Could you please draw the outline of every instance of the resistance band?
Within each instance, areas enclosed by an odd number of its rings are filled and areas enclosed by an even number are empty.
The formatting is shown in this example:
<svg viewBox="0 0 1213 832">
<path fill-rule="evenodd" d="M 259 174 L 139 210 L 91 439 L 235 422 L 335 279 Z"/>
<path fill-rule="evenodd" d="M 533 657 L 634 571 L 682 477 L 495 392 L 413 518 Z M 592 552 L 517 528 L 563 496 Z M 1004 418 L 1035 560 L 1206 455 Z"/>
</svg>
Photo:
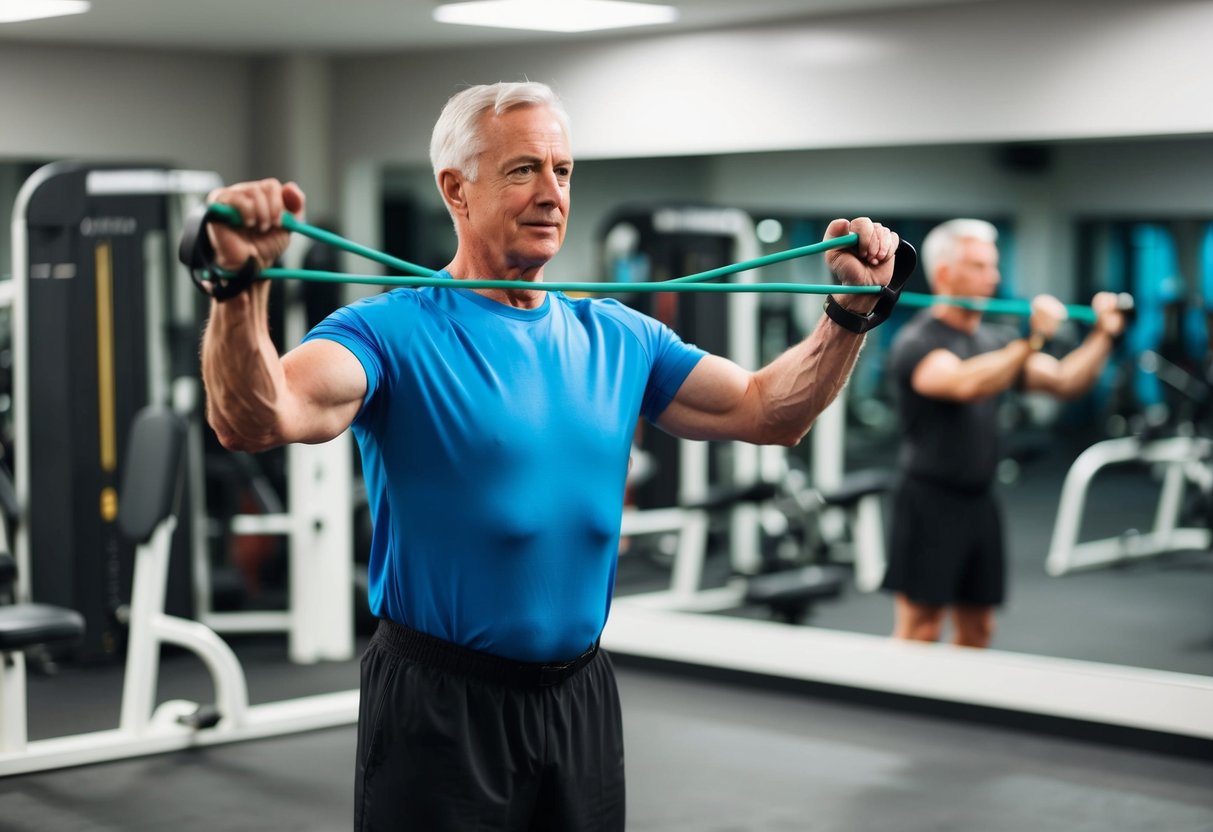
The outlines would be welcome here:
<svg viewBox="0 0 1213 832">
<path fill-rule="evenodd" d="M 916 308 L 928 307 L 937 304 L 946 304 L 989 313 L 1031 317 L 1031 301 L 1017 299 L 952 297 L 910 292 L 903 292 L 898 303 Z M 1095 311 L 1089 306 L 1077 304 L 1065 304 L 1068 319 L 1087 324 L 1095 324 L 1097 317 Z M 1118 297 L 1118 308 L 1123 312 L 1133 310 L 1133 301 L 1130 295 L 1122 293 Z"/>
<path fill-rule="evenodd" d="M 219 203 L 198 207 L 186 220 L 179 251 L 181 261 L 190 267 L 192 277 L 201 290 L 221 300 L 241 292 L 255 279 L 294 279 L 328 283 L 351 283 L 414 288 L 422 286 L 475 289 L 517 289 L 612 294 L 675 292 L 737 293 L 770 292 L 805 294 L 881 294 L 872 320 L 855 331 L 865 331 L 885 319 L 896 302 L 919 308 L 942 302 L 997 314 L 1031 316 L 1031 306 L 1029 301 L 991 298 L 951 298 L 899 290 L 916 266 L 916 251 L 904 240 L 898 248 L 890 287 L 783 283 L 708 283 L 709 280 L 855 244 L 859 235 L 852 233 L 818 243 L 766 255 L 713 269 L 662 281 L 620 282 L 540 282 L 482 279 L 436 278 L 438 272 L 351 241 L 339 235 L 301 221 L 287 211 L 282 214 L 282 228 L 402 272 L 405 276 L 385 276 L 273 267 L 260 270 L 252 259 L 236 273 L 218 268 L 205 231 L 206 224 L 217 219 L 239 228 L 243 223 L 236 207 Z M 1096 322 L 1095 312 L 1088 306 L 1066 305 L 1068 318 L 1088 324 Z M 1122 308 L 1131 308 L 1131 297 L 1122 294 Z"/>
<path fill-rule="evenodd" d="M 715 269 L 665 281 L 651 282 L 545 282 L 442 278 L 434 277 L 438 272 L 362 245 L 335 234 L 300 221 L 288 212 L 282 215 L 283 228 L 406 273 L 406 276 L 382 276 L 299 269 L 268 268 L 258 271 L 258 277 L 273 279 L 294 279 L 333 283 L 353 283 L 416 288 L 424 286 L 453 288 L 518 289 L 613 294 L 672 291 L 727 292 L 793 292 L 813 294 L 879 294 L 881 287 L 776 283 L 734 284 L 705 284 L 704 281 L 796 258 L 854 245 L 859 235 L 852 233 L 829 240 L 728 265 Z M 214 204 L 207 207 L 207 214 L 237 227 L 241 226 L 241 218 L 234 206 Z M 240 273 L 221 270 L 209 262 L 204 265 L 207 280 L 230 280 L 238 278 Z M 188 265 L 193 265 L 185 256 L 186 237 L 183 237 L 182 258 Z"/>
</svg>

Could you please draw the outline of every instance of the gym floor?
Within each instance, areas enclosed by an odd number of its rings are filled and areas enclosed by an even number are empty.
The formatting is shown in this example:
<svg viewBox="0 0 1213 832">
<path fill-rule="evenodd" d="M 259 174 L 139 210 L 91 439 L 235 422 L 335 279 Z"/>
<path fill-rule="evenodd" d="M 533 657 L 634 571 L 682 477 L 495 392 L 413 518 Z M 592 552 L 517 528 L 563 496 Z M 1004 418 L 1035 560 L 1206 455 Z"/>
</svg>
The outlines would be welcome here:
<svg viewBox="0 0 1213 832">
<path fill-rule="evenodd" d="M 954 830 L 1064 832 L 1146 831 L 1207 832 L 1213 829 L 1213 763 L 913 714 L 637 667 L 623 661 L 618 668 L 628 749 L 629 829 L 668 832 L 829 832 Z M 198 832 L 283 830 L 325 832 L 350 828 L 355 735 L 353 726 L 159 756 L 0 779 L 0 827 L 9 832 Z M 31 679 L 31 734 L 36 737 L 72 730 L 93 730 L 116 725 L 121 678 L 117 669 L 66 669 L 55 679 Z M 355 662 L 293 668 L 279 647 L 263 639 L 236 645 L 249 671 L 253 700 L 341 689 L 357 682 Z M 179 654 L 165 658 L 163 693 L 204 683 L 201 667 Z"/>
<path fill-rule="evenodd" d="M 1213 832 L 1213 760 L 1156 753 L 867 703 L 865 697 L 827 696 L 683 673 L 617 658 L 628 751 L 629 829 L 668 832 L 828 832 L 962 830 Z M 340 830 L 350 828 L 355 731 L 348 727 L 0 780 L 0 828 L 8 832 L 137 832 L 144 830 Z M 1017 485 L 1005 489 L 1012 556 L 1012 597 L 996 640 L 997 647 L 1213 675 L 1213 558 L 1194 552 L 1058 579 L 1044 576 L 1042 564 L 1064 466 L 1047 462 L 1026 468 Z M 30 735 L 32 739 L 115 727 L 121 692 L 121 668 L 68 666 L 58 676 L 29 678 Z M 282 638 L 250 635 L 231 639 L 246 668 L 253 703 L 357 686 L 356 661 L 301 667 L 289 663 Z M 1108 478 L 1086 530 L 1099 535 L 1149 516 L 1148 479 L 1126 473 Z M 816 625 L 883 634 L 892 626 L 887 596 L 850 592 L 843 600 L 818 606 Z M 205 699 L 210 686 L 200 661 L 168 650 L 161 669 L 160 698 Z M 621 561 L 621 582 L 644 582 L 645 565 Z"/>
</svg>

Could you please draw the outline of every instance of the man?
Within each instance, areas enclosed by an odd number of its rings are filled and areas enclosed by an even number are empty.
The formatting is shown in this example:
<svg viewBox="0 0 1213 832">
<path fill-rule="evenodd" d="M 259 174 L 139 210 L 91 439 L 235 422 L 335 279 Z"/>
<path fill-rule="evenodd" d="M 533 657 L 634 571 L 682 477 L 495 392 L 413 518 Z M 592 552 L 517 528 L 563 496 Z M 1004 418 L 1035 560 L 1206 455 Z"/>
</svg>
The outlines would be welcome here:
<svg viewBox="0 0 1213 832">
<path fill-rule="evenodd" d="M 994 629 L 994 609 L 1004 601 L 1005 570 L 1000 510 L 991 490 L 999 457 L 998 396 L 1014 386 L 1069 399 L 1082 395 L 1096 382 L 1124 325 L 1114 294 L 1101 292 L 1091 301 L 1098 319 L 1083 343 L 1060 360 L 1040 351 L 1067 314 L 1059 300 L 1044 294 L 1032 299 L 1028 338 L 1011 339 L 982 323 L 982 312 L 956 305 L 936 304 L 907 323 L 892 342 L 890 365 L 897 392 L 901 445 L 898 460 L 900 483 L 894 494 L 888 567 L 883 587 L 895 594 L 895 638 L 938 641 L 947 611 L 951 609 L 955 644 L 988 647 Z M 922 242 L 923 265 L 936 296 L 991 298 L 999 283 L 997 230 L 982 220 L 956 219 L 934 228 Z"/>
<path fill-rule="evenodd" d="M 351 426 L 359 443 L 375 529 L 368 567 L 371 609 L 382 621 L 363 659 L 357 758 L 355 825 L 358 830 L 619 830 L 624 828 L 624 767 L 619 703 L 609 659 L 596 648 L 610 605 L 630 443 L 639 416 L 678 436 L 795 445 L 843 385 L 863 339 L 828 319 L 809 338 L 757 373 L 681 342 L 670 329 L 612 300 L 577 300 L 537 290 L 396 289 L 339 309 L 280 360 L 265 331 L 265 283 L 222 303 L 214 303 L 202 346 L 209 421 L 226 448 L 255 451 L 288 442 L 324 442 Z M 573 165 L 566 112 L 546 85 L 523 83 L 472 87 L 451 98 L 434 128 L 430 152 L 438 188 L 455 224 L 459 245 L 446 275 L 537 282 L 565 239 Z M 239 208 L 244 229 L 208 226 L 219 266 L 273 262 L 286 244 L 280 212 L 302 213 L 305 198 L 297 186 L 269 180 L 220 188 L 210 198 Z M 829 268 L 845 284 L 887 284 L 898 237 L 867 218 L 833 221 L 826 237 L 858 233 L 855 249 L 830 253 Z M 872 296 L 852 295 L 840 301 L 860 313 L 872 308 Z"/>
</svg>

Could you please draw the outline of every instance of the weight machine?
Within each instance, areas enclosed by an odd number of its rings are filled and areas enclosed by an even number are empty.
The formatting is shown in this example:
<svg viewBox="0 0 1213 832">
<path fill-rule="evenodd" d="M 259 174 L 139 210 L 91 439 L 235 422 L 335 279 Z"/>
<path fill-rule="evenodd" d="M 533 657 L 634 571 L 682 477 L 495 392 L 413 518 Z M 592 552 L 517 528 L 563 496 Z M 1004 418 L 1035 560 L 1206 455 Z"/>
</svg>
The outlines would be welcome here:
<svg viewBox="0 0 1213 832">
<path fill-rule="evenodd" d="M 293 445 L 287 449 L 288 496 L 283 511 L 271 514 L 236 514 L 227 521 L 230 535 L 280 535 L 289 539 L 289 608 L 283 611 L 213 611 L 205 457 L 196 356 L 202 302 L 172 255 L 185 214 L 223 181 L 212 172 L 61 162 L 39 169 L 22 187 L 12 212 L 13 279 L 0 304 L 12 307 L 15 492 L 25 521 L 19 525 L 14 543 L 18 572 L 17 595 L 79 610 L 89 623 L 85 640 L 74 651 L 79 658 L 101 660 L 118 654 L 124 638 L 128 588 L 133 576 L 133 548 L 116 533 L 116 481 L 120 444 L 136 411 L 147 403 L 171 404 L 189 420 L 186 504 L 173 544 L 187 554 L 173 559 L 166 600 L 169 609 L 224 633 L 286 632 L 293 662 L 348 659 L 353 653 L 353 592 L 335 592 L 334 587 L 353 586 L 352 449 L 348 434 L 322 445 Z M 303 303 L 296 298 L 285 303 L 285 335 L 299 341 L 305 330 Z M 73 523 L 62 523 L 63 504 L 69 504 Z"/>
</svg>

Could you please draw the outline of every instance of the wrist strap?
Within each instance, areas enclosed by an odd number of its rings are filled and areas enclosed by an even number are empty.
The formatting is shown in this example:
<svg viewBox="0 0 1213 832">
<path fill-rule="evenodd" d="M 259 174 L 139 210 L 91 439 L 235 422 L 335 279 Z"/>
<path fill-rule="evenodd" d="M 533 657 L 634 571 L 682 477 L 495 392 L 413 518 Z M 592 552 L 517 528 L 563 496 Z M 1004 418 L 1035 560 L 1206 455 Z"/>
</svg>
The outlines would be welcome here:
<svg viewBox="0 0 1213 832">
<path fill-rule="evenodd" d="M 827 295 L 824 305 L 824 313 L 838 325 L 856 334 L 863 334 L 887 320 L 896 304 L 904 285 L 917 266 L 917 253 L 913 246 L 902 239 L 896 252 L 893 273 L 888 283 L 882 287 L 874 308 L 866 314 L 858 313 L 847 309 L 837 302 L 833 295 Z"/>
<path fill-rule="evenodd" d="M 219 303 L 243 293 L 257 280 L 262 278 L 260 269 L 254 257 L 249 257 L 237 272 L 230 273 L 220 270 L 215 263 L 215 253 L 206 230 L 206 225 L 217 217 L 218 211 L 212 210 L 212 206 L 200 205 L 191 211 L 184 223 L 178 252 L 179 258 L 188 268 L 191 278 L 197 287 Z"/>
</svg>

